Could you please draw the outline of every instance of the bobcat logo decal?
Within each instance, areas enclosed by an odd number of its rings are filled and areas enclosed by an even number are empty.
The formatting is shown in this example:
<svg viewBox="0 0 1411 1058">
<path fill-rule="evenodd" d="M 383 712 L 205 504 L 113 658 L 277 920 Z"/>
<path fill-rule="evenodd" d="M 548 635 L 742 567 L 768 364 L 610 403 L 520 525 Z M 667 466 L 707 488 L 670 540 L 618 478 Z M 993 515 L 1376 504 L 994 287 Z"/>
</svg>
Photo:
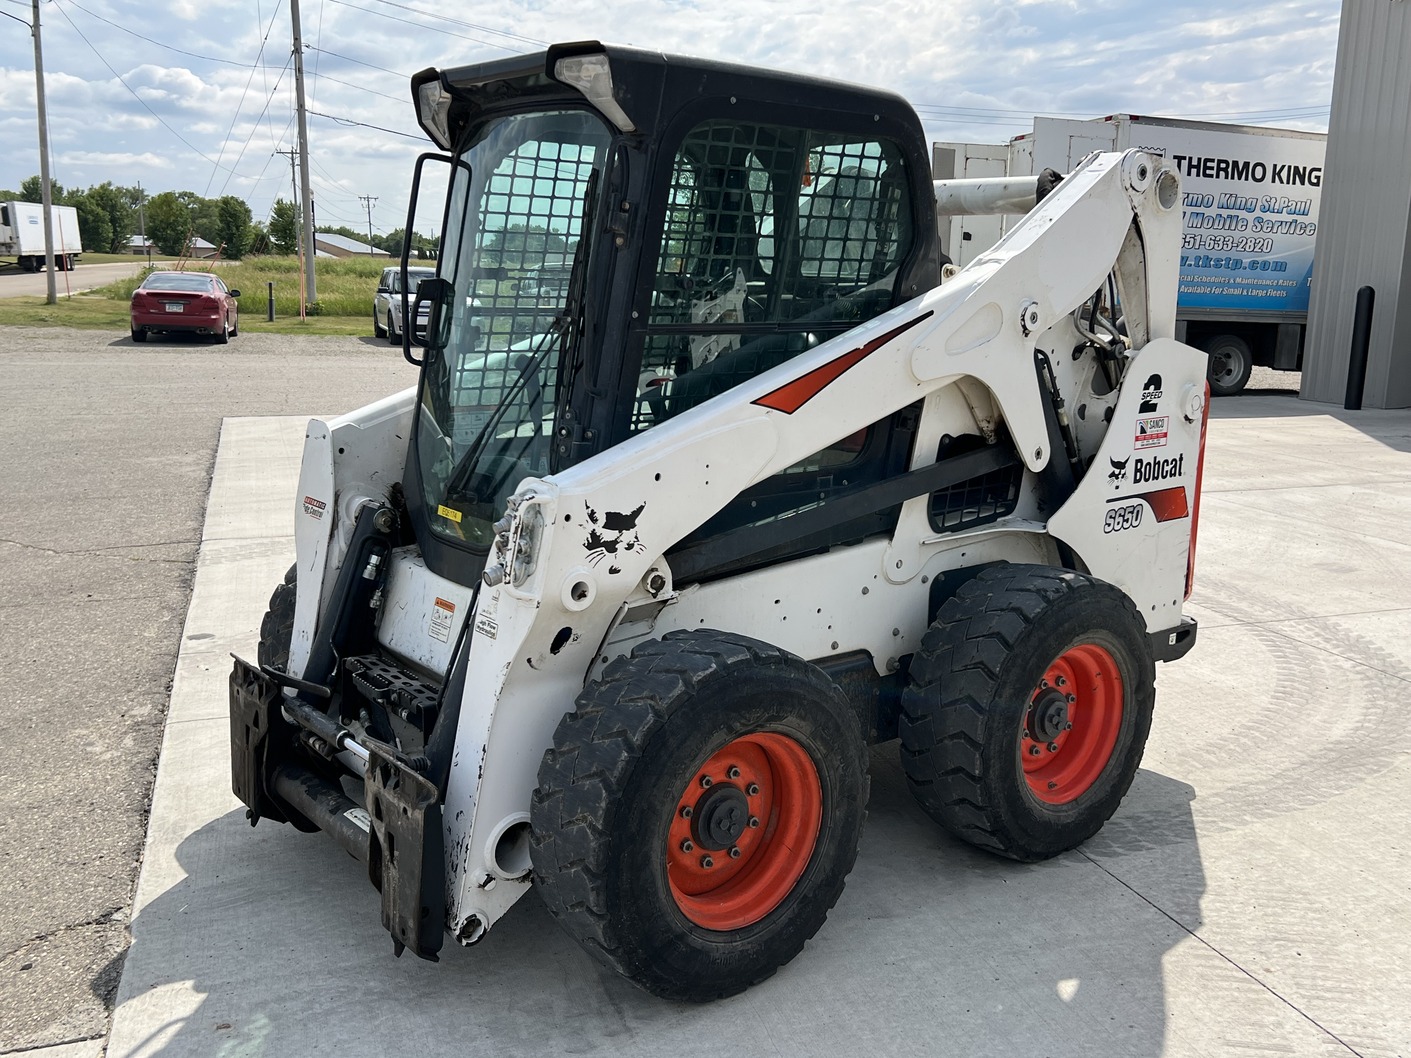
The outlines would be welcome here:
<svg viewBox="0 0 1411 1058">
<path fill-rule="evenodd" d="M 585 503 L 586 515 L 591 526 L 584 543 L 589 565 L 596 566 L 607 557 L 630 552 L 645 553 L 645 547 L 637 532 L 637 521 L 645 506 L 645 502 L 630 512 L 605 511 L 601 514 Z M 608 572 L 613 575 L 622 572 L 616 564 L 610 564 Z"/>
<path fill-rule="evenodd" d="M 1108 476 L 1110 481 L 1114 488 L 1120 487 L 1121 483 L 1126 479 L 1128 465 L 1131 461 L 1130 454 L 1127 459 L 1120 461 L 1110 458 L 1109 459 L 1112 469 Z"/>
</svg>

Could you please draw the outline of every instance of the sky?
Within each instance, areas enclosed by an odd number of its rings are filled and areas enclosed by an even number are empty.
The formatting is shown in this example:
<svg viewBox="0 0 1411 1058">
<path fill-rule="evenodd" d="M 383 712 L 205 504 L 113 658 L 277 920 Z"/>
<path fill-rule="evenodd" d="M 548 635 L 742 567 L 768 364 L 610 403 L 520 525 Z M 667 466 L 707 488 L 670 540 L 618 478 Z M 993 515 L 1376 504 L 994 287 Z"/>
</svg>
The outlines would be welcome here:
<svg viewBox="0 0 1411 1058">
<path fill-rule="evenodd" d="M 410 74 L 430 66 L 456 66 L 537 51 L 552 42 L 594 39 L 806 73 L 892 89 L 913 102 L 931 140 L 1001 143 L 1030 128 L 1034 114 L 1086 118 L 1124 112 L 1326 131 L 1340 12 L 1338 0 L 1205 0 L 1160 4 L 1145 0 L 893 0 L 881 4 L 825 0 L 522 0 L 454 5 L 436 0 L 297 0 L 303 32 L 312 183 L 318 223 L 367 231 L 369 221 L 377 234 L 404 226 L 413 160 L 432 146 L 416 125 L 408 87 Z M 40 0 L 52 179 L 68 188 L 111 181 L 151 191 L 188 190 L 207 197 L 238 194 L 265 220 L 276 197 L 292 198 L 289 151 L 295 144 L 290 0 Z M 13 189 L 39 169 L 31 0 L 0 0 L 0 58 L 0 187 Z"/>
</svg>

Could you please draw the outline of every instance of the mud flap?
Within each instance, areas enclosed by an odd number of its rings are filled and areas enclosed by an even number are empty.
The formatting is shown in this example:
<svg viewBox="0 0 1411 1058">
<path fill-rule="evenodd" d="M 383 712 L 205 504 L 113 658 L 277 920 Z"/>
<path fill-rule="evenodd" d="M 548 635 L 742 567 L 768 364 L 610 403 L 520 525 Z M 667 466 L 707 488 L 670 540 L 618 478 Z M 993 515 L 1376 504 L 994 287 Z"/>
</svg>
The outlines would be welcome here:
<svg viewBox="0 0 1411 1058">
<path fill-rule="evenodd" d="M 229 683 L 232 783 L 233 792 L 247 807 L 247 814 L 252 826 L 262 818 L 287 823 L 289 819 L 267 792 L 266 778 L 269 774 L 269 755 L 272 736 L 286 737 L 291 729 L 280 708 L 281 689 L 254 667 L 236 657 Z"/>
<path fill-rule="evenodd" d="M 371 747 L 365 779 L 366 804 L 371 820 L 371 842 L 368 866 L 371 881 L 381 894 L 382 923 L 394 939 L 396 955 L 409 946 L 418 957 L 435 961 L 444 940 L 445 920 L 444 844 L 441 809 L 437 788 L 431 780 Z"/>
</svg>

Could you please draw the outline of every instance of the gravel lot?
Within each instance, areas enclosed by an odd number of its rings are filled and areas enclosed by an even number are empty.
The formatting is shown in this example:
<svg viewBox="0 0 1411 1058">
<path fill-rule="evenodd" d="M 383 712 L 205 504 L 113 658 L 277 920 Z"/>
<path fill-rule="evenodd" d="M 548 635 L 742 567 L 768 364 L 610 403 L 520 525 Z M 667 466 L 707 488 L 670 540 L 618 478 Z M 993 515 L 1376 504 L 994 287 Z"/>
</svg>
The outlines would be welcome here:
<svg viewBox="0 0 1411 1058">
<path fill-rule="evenodd" d="M 226 347 L 157 339 L 141 347 L 110 333 L 44 328 L 8 328 L 0 337 L 0 368 L 10 404 L 0 422 L 0 455 L 10 499 L 0 516 L 0 716 L 8 744 L 0 759 L 0 781 L 7 791 L 0 814 L 0 1053 L 104 1036 L 127 942 L 125 926 L 145 832 L 146 815 L 222 417 L 228 415 L 334 415 L 415 382 L 414 371 L 393 348 L 372 339 L 242 335 Z"/>
<path fill-rule="evenodd" d="M 11 499 L 0 516 L 0 660 L 6 676 L 0 689 L 0 713 L 9 745 L 0 759 L 0 781 L 9 792 L 0 809 L 0 995 L 0 1053 L 104 1037 L 127 943 L 125 926 L 140 857 L 171 679 L 187 604 L 220 422 L 224 416 L 337 414 L 414 383 L 416 375 L 395 350 L 373 339 L 243 335 L 226 347 L 158 339 L 136 347 L 126 335 L 44 328 L 9 328 L 0 338 L 0 376 L 6 380 L 10 406 L 0 421 L 0 454 Z M 1256 369 L 1249 397 L 1297 389 L 1298 376 Z"/>
</svg>

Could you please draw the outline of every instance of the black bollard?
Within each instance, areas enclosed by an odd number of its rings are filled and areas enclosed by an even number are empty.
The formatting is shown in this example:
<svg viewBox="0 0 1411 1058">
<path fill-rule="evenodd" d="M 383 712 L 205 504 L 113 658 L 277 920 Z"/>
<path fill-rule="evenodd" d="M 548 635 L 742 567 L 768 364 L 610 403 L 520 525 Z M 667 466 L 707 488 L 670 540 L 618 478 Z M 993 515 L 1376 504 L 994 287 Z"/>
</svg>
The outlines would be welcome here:
<svg viewBox="0 0 1411 1058">
<path fill-rule="evenodd" d="M 1365 385 L 1375 293 L 1372 286 L 1362 286 L 1357 294 L 1353 334 L 1351 346 L 1344 406 L 1345 410 L 1361 410 Z"/>
<path fill-rule="evenodd" d="M 268 292 L 267 315 L 267 321 L 272 322 L 275 320 L 275 303 L 273 289 L 274 285 L 272 281 L 267 282 Z"/>
</svg>

